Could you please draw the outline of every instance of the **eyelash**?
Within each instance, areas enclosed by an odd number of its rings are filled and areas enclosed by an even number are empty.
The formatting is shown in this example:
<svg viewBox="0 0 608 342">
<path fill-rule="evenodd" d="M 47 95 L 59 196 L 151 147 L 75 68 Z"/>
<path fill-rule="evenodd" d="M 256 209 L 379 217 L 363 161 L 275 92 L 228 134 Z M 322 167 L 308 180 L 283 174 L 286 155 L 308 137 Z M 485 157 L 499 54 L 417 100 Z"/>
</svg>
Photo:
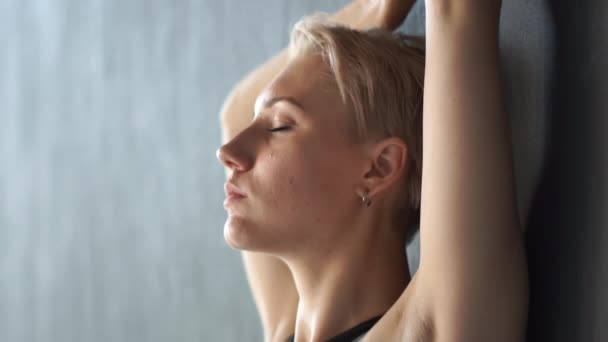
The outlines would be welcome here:
<svg viewBox="0 0 608 342">
<path fill-rule="evenodd" d="M 269 129 L 267 130 L 270 132 L 276 132 L 289 130 L 292 127 L 286 126 L 282 126 L 284 127 L 280 127 Z"/>
</svg>

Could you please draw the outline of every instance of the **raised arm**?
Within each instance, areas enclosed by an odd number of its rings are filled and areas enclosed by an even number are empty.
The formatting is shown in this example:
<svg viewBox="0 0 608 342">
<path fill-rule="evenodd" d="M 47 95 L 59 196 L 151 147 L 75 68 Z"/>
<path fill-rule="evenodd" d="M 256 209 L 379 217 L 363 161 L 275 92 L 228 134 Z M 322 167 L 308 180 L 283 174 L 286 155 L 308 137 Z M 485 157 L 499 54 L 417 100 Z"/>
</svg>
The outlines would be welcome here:
<svg viewBox="0 0 608 342">
<path fill-rule="evenodd" d="M 499 65 L 498 30 L 501 0 L 426 0 L 426 37 L 427 47 L 425 79 L 423 123 L 423 161 L 421 207 L 421 253 L 418 284 L 427 292 L 435 339 L 439 341 L 523 341 L 528 299 L 527 271 L 522 240 L 521 227 L 517 213 L 509 122 L 504 108 L 502 84 Z"/>
</svg>

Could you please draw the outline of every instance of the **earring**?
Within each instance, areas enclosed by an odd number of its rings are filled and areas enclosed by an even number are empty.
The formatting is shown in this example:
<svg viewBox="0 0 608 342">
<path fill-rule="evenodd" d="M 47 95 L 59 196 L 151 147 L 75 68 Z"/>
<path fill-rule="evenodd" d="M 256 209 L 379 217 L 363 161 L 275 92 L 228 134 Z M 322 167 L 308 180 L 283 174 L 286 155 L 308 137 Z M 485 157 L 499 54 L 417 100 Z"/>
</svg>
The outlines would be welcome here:
<svg viewBox="0 0 608 342">
<path fill-rule="evenodd" d="M 372 202 L 371 200 L 372 199 L 368 197 L 367 194 L 364 194 L 362 197 L 362 202 L 365 206 L 366 208 L 370 206 Z"/>
</svg>

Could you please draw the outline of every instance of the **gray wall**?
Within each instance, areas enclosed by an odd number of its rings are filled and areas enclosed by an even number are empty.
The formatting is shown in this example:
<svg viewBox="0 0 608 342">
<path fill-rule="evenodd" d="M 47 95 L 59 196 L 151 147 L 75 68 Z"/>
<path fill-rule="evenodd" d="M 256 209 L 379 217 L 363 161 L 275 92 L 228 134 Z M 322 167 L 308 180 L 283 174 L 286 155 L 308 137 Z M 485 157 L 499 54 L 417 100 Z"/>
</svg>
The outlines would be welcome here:
<svg viewBox="0 0 608 342">
<path fill-rule="evenodd" d="M 333 11 L 348 1 L 279 1 L 275 0 L 243 1 L 97 0 L 0 0 L 0 289 L 0 341 L 260 341 L 263 335 L 239 255 L 223 242 L 223 169 L 214 157 L 221 140 L 217 113 L 225 96 L 236 81 L 287 43 L 290 26 L 300 17 L 315 10 Z M 595 7 L 560 1 L 548 2 L 504 1 L 501 28 L 503 66 L 513 135 L 520 215 L 528 230 L 532 286 L 530 340 L 590 341 L 608 339 L 606 328 L 607 298 L 601 290 L 608 285 L 606 219 L 606 137 L 606 68 L 607 6 L 598 0 Z M 420 0 L 401 30 L 417 34 L 424 32 L 424 9 Z M 409 248 L 413 270 L 417 268 L 418 241 Z"/>
<path fill-rule="evenodd" d="M 531 284 L 531 303 L 529 323 L 529 341 L 608 341 L 608 225 L 608 95 L 608 1 L 581 1 L 555 0 L 548 3 L 550 19 L 546 24 L 554 27 L 555 46 L 550 70 L 549 97 L 550 114 L 544 139 L 547 143 L 542 172 L 527 220 L 527 238 Z"/>
</svg>

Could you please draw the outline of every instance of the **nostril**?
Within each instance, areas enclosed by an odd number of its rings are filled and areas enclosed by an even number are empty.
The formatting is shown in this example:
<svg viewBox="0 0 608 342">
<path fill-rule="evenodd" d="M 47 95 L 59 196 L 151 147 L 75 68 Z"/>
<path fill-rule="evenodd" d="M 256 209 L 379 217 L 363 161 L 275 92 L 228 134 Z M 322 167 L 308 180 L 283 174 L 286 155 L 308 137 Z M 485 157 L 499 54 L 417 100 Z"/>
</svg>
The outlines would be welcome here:
<svg viewBox="0 0 608 342">
<path fill-rule="evenodd" d="M 221 147 L 216 151 L 216 153 L 217 159 L 223 164 L 228 167 L 232 168 L 232 164 L 228 159 L 226 155 L 225 145 Z"/>
<path fill-rule="evenodd" d="M 235 151 L 231 151 L 228 149 L 229 145 L 223 145 L 216 151 L 216 155 L 219 161 L 227 167 L 233 170 L 244 170 L 246 162 L 243 156 L 239 156 L 235 155 Z"/>
</svg>

